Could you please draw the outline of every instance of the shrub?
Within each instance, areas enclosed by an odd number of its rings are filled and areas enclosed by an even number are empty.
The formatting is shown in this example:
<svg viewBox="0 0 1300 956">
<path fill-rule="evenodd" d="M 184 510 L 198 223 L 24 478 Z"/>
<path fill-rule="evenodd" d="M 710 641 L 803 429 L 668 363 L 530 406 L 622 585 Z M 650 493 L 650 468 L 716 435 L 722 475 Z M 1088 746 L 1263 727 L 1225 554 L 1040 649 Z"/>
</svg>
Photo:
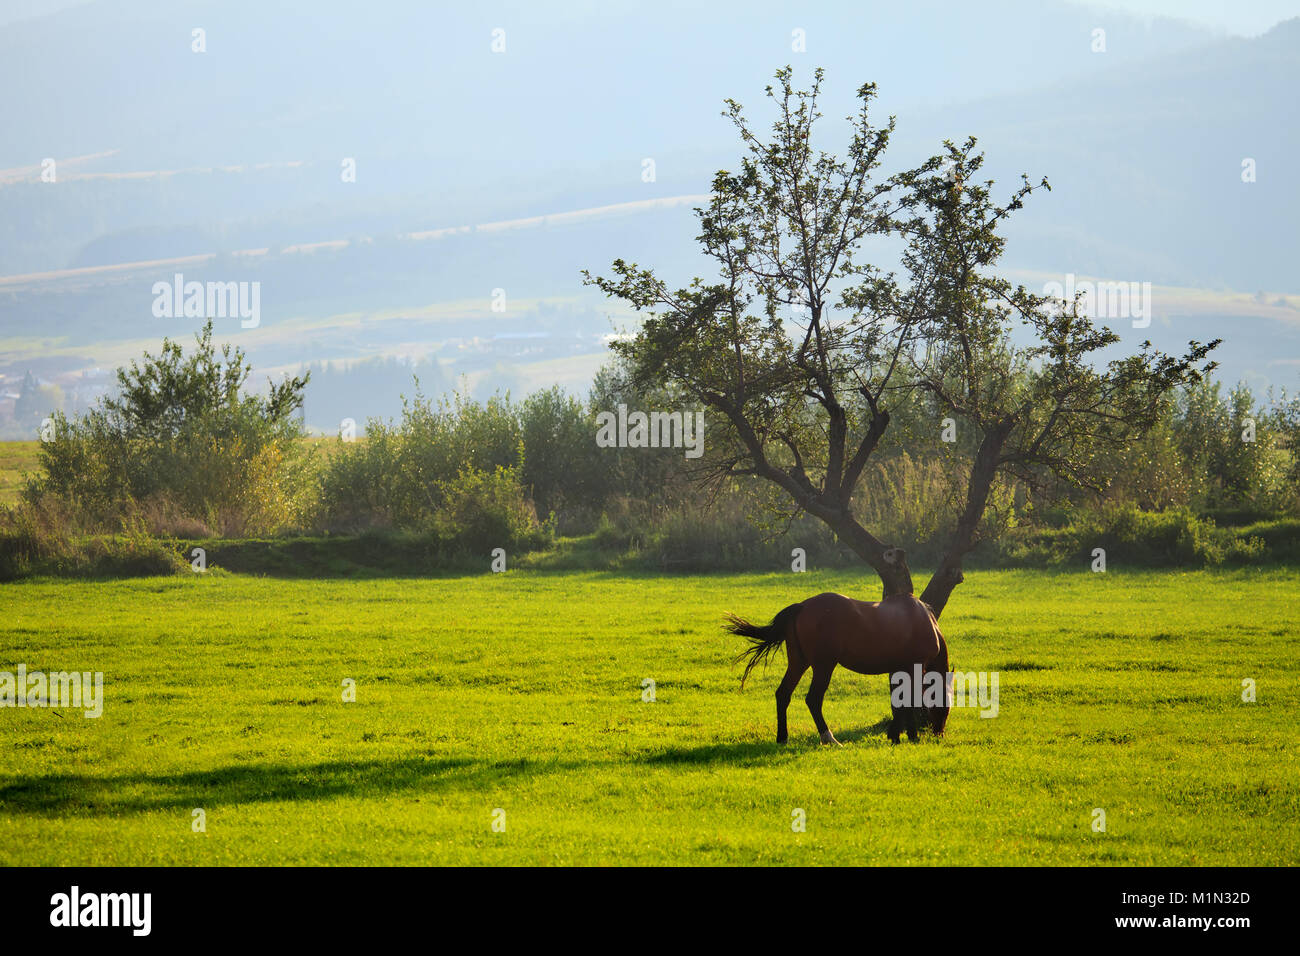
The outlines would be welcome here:
<svg viewBox="0 0 1300 956">
<path fill-rule="evenodd" d="M 453 480 L 441 483 L 439 491 L 442 502 L 431 524 L 438 537 L 454 550 L 487 553 L 498 547 L 511 551 L 535 550 L 546 546 L 554 540 L 553 528 L 539 524 L 533 505 L 525 495 L 517 471 L 498 466 L 492 473 L 473 468 L 463 468 Z"/>
<path fill-rule="evenodd" d="M 67 515 L 54 503 L 29 504 L 21 502 L 17 507 L 0 509 L 0 580 L 10 580 L 30 574 L 41 566 L 56 568 L 69 564 L 76 551 L 69 532 Z"/>
<path fill-rule="evenodd" d="M 129 527 L 122 535 L 100 536 L 89 539 L 79 559 L 77 572 L 97 576 L 162 576 L 190 571 L 189 565 L 179 553 L 177 542 L 153 537 L 141 522 Z"/>
<path fill-rule="evenodd" d="M 1267 556 L 1268 550 L 1262 537 L 1216 527 L 1213 521 L 1199 517 L 1186 508 L 1157 512 L 1142 511 L 1130 504 L 1081 514 L 1075 524 L 1062 529 L 1036 531 L 1002 543 L 1001 554 L 1004 562 L 1023 564 L 1059 564 L 1089 560 L 1094 547 L 1106 549 L 1108 564 L 1161 567 L 1215 565 L 1227 562 L 1257 561 Z"/>
<path fill-rule="evenodd" d="M 365 440 L 349 443 L 339 441 L 319 471 L 316 525 L 322 529 L 354 531 L 369 528 L 428 529 L 443 511 L 447 490 L 456 486 L 463 471 L 492 474 L 499 468 L 518 470 L 523 454 L 519 427 L 510 410 L 508 400 L 496 397 L 481 406 L 460 397 L 434 403 L 418 394 L 413 400 L 404 400 L 402 420 L 396 425 L 372 419 L 367 424 Z"/>
<path fill-rule="evenodd" d="M 147 576 L 175 574 L 189 569 L 174 540 L 163 540 L 151 535 L 144 519 L 138 514 L 125 519 L 121 533 L 77 538 L 72 535 L 67 515 L 48 501 L 39 505 L 23 504 L 0 512 L 0 580 L 10 580 L 34 574 L 54 574 L 76 576 Z"/>
<path fill-rule="evenodd" d="M 116 529 L 125 514 L 166 516 L 170 524 L 186 520 L 230 534 L 277 531 L 293 524 L 304 507 L 310 451 L 301 444 L 301 425 L 292 413 L 300 406 L 305 377 L 273 385 L 267 398 L 242 393 L 241 389 L 251 370 L 240 350 L 224 346 L 219 356 L 212 342 L 210 320 L 197 338 L 197 349 L 186 358 L 180 346 L 165 338 L 161 354 L 118 370 L 119 392 L 75 421 L 55 413 L 51 439 L 40 444 L 40 473 L 28 483 L 22 495 L 30 504 L 57 499 L 83 529 L 102 532 Z"/>
<path fill-rule="evenodd" d="M 803 516 L 788 527 L 764 528 L 753 521 L 740 498 L 730 497 L 706 502 L 683 502 L 659 510 L 653 515 L 639 517 L 629 510 L 603 515 L 594 536 L 594 546 L 603 551 L 620 553 L 627 563 L 659 569 L 709 572 L 728 569 L 750 569 L 789 570 L 793 547 L 805 549 L 809 568 L 833 566 L 844 563 L 844 552 L 823 523 Z"/>
</svg>

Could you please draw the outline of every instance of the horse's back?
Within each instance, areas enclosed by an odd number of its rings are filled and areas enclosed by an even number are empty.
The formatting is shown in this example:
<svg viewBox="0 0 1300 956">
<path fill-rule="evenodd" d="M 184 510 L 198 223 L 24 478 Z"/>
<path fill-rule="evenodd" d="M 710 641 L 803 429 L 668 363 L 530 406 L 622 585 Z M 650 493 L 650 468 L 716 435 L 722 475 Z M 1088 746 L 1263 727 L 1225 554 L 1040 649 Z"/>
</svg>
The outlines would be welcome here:
<svg viewBox="0 0 1300 956">
<path fill-rule="evenodd" d="M 828 610 L 832 611 L 837 610 L 843 611 L 856 609 L 861 606 L 870 607 L 875 607 L 878 602 L 866 602 L 857 600 L 837 592 L 824 592 L 802 601 L 802 607 L 824 611 Z"/>
<path fill-rule="evenodd" d="M 879 602 L 860 601 L 834 592 L 826 592 L 803 601 L 796 624 L 799 642 L 810 662 L 834 661 L 861 673 L 884 673 L 933 660 L 940 652 L 940 638 L 933 618 L 925 605 L 911 595 L 896 595 Z"/>
</svg>

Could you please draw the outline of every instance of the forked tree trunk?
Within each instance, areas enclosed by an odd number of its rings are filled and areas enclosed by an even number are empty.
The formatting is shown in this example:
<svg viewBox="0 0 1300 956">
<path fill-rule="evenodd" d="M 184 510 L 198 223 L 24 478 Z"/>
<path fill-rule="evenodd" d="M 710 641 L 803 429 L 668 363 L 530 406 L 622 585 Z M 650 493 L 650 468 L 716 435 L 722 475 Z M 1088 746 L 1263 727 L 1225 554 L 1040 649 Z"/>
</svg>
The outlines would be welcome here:
<svg viewBox="0 0 1300 956">
<path fill-rule="evenodd" d="M 937 620 L 940 616 L 953 591 L 964 579 L 962 568 L 962 555 L 945 555 L 919 599 L 929 606 Z"/>
<path fill-rule="evenodd" d="M 909 567 L 903 549 L 884 544 L 868 532 L 851 517 L 846 515 L 842 519 L 828 523 L 836 533 L 837 537 L 874 568 L 882 581 L 884 598 L 895 594 L 914 594 L 914 589 Z"/>
<path fill-rule="evenodd" d="M 976 531 L 984 512 L 996 473 L 1000 455 L 1011 426 L 1011 422 L 1002 422 L 988 430 L 985 434 L 972 464 L 968 485 L 966 506 L 958 521 L 941 562 L 919 598 L 930 607 L 937 620 L 940 616 L 953 591 L 964 579 L 962 565 L 964 557 L 972 550 L 976 542 Z"/>
<path fill-rule="evenodd" d="M 961 561 L 974 547 L 976 533 L 994 481 L 1001 451 L 1011 427 L 1011 422 L 1003 422 L 989 429 L 985 434 L 975 457 L 969 478 L 966 505 L 957 523 L 942 561 L 919 599 L 929 605 L 937 620 L 954 590 L 964 579 Z M 897 594 L 915 594 L 905 550 L 883 543 L 859 524 L 845 507 L 813 507 L 804 505 L 834 531 L 839 540 L 846 544 L 876 571 L 882 581 L 882 599 Z"/>
</svg>

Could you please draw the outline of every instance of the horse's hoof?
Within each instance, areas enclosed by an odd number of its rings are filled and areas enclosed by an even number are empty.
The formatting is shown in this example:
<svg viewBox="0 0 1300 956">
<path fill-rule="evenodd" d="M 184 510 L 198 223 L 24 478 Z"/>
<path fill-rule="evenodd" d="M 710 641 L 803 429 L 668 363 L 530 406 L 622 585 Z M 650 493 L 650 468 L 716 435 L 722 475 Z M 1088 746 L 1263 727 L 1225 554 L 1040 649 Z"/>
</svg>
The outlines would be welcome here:
<svg viewBox="0 0 1300 956">
<path fill-rule="evenodd" d="M 778 738 L 775 742 L 779 745 L 783 745 L 787 743 L 788 738 Z"/>
<path fill-rule="evenodd" d="M 825 731 L 820 736 L 821 743 L 825 745 L 834 744 L 838 746 L 842 746 L 839 741 L 836 740 L 830 731 Z"/>
</svg>

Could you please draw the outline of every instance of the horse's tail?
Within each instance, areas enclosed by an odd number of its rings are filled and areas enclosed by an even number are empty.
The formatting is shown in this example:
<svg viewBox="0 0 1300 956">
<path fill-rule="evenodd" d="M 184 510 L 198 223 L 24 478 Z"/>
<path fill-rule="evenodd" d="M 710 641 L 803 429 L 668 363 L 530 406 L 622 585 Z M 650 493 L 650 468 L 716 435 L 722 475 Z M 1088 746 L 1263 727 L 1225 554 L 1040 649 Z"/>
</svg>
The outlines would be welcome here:
<svg viewBox="0 0 1300 956">
<path fill-rule="evenodd" d="M 741 680 L 742 690 L 749 674 L 758 664 L 767 660 L 773 652 L 787 640 L 801 604 L 793 604 L 781 610 L 768 625 L 760 626 L 752 624 L 733 614 L 727 614 L 724 628 L 734 634 L 743 635 L 751 644 L 735 658 L 735 664 L 743 660 L 747 662 Z"/>
</svg>

